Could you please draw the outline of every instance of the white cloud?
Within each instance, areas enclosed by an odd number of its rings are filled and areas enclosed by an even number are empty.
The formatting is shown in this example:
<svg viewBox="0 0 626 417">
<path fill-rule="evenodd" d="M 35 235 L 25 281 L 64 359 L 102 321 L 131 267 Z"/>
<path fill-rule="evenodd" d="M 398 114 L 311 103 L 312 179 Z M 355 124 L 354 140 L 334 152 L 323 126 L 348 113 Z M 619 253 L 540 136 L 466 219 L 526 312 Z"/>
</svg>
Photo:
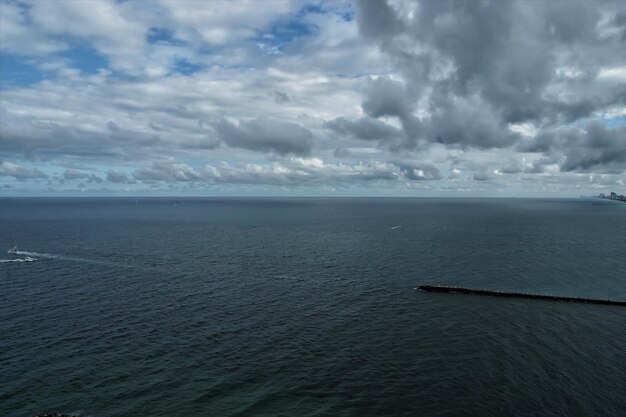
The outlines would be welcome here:
<svg viewBox="0 0 626 417">
<path fill-rule="evenodd" d="M 4 179 L 45 179 L 45 173 L 55 172 L 68 183 L 106 181 L 111 186 L 135 190 L 146 182 L 174 184 L 264 184 L 319 187 L 355 184 L 381 187 L 409 182 L 409 189 L 476 189 L 557 186 L 580 183 L 577 174 L 583 171 L 612 178 L 594 186 L 613 186 L 623 180 L 626 167 L 619 128 L 582 133 L 593 120 L 624 116 L 625 59 L 617 47 L 621 29 L 612 20 L 614 4 L 600 4 L 603 14 L 592 13 L 584 2 L 575 2 L 562 19 L 550 3 L 532 9 L 522 2 L 511 2 L 499 9 L 474 9 L 474 2 L 457 11 L 458 2 L 445 13 L 435 4 L 360 2 L 355 20 L 350 3 L 318 2 L 308 9 L 305 2 L 280 0 L 260 4 L 255 1 L 204 2 L 176 0 L 147 2 L 102 0 L 86 2 L 62 1 L 0 2 L 0 49 L 3 54 L 19 55 L 24 64 L 45 75 L 43 82 L 10 83 L 0 96 L 0 155 Z M 103 57 L 105 68 L 82 69 L 81 47 Z M 480 19 L 489 19 L 496 26 L 516 17 L 499 38 L 490 37 Z M 546 21 L 552 22 L 553 31 L 541 30 Z M 473 41 L 485 44 L 479 50 L 470 46 Z M 579 30 L 570 31 L 569 17 Z"/>
<path fill-rule="evenodd" d="M 44 55 L 66 49 L 67 45 L 63 42 L 48 38 L 44 31 L 29 24 L 25 10 L 16 3 L 0 2 L 0 50 L 21 55 Z"/>
<path fill-rule="evenodd" d="M 621 82 L 626 82 L 626 66 L 617 66 L 615 67 L 605 67 L 600 69 L 597 75 L 598 79 L 605 80 Z"/>
</svg>

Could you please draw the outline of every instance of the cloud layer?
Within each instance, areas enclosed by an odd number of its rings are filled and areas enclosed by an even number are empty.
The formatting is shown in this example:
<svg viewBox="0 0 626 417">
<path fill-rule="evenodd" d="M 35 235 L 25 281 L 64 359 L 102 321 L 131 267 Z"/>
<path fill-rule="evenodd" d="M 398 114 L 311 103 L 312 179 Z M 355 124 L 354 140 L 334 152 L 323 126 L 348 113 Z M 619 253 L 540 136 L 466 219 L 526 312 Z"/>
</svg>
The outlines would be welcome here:
<svg viewBox="0 0 626 417">
<path fill-rule="evenodd" d="M 286 193 L 347 194 L 447 195 L 453 193 L 519 195 L 578 195 L 624 187 L 626 164 L 626 17 L 622 2 L 428 1 L 376 1 L 330 2 L 270 1 L 261 6 L 255 1 L 208 2 L 159 0 L 152 2 L 100 0 L 92 2 L 0 0 L 0 48 L 2 67 L 0 83 L 0 186 L 26 195 L 90 190 L 94 193 L 219 193 L 229 189 L 246 194 Z"/>
</svg>

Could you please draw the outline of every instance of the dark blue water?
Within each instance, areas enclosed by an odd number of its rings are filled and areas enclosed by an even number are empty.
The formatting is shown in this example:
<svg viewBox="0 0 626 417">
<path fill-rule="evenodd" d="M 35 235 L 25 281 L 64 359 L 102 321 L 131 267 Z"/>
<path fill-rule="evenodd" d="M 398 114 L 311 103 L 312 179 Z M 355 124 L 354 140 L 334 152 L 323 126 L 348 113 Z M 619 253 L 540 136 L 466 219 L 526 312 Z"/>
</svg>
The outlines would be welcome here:
<svg viewBox="0 0 626 417">
<path fill-rule="evenodd" d="M 626 204 L 577 200 L 311 199 L 0 199 L 0 259 L 11 259 L 4 251 L 14 245 L 31 254 L 35 262 L 0 262 L 0 416 L 31 416 L 44 411 L 78 412 L 87 416 L 410 416 L 416 415 L 621 416 L 626 408 L 626 309 L 622 307 L 416 292 L 416 285 L 434 283 L 572 296 L 626 299 Z"/>
</svg>

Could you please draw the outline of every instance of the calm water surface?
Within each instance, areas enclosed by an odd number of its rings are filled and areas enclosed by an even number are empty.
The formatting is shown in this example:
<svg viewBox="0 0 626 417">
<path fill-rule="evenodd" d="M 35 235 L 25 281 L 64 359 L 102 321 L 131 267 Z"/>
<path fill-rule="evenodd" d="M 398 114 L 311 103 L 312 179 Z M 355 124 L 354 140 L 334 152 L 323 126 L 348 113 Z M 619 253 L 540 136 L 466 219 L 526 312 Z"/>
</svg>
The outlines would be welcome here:
<svg viewBox="0 0 626 417">
<path fill-rule="evenodd" d="M 30 416 L 50 409 L 96 417 L 179 416 L 461 416 L 467 415 L 622 416 L 626 407 L 626 309 L 622 307 L 414 292 L 417 285 L 434 283 L 574 296 L 626 299 L 626 205 L 612 202 L 576 200 L 431 199 L 0 199 L 0 416 Z M 34 262 L 11 262 L 6 250 L 15 244 L 32 255 Z"/>
</svg>

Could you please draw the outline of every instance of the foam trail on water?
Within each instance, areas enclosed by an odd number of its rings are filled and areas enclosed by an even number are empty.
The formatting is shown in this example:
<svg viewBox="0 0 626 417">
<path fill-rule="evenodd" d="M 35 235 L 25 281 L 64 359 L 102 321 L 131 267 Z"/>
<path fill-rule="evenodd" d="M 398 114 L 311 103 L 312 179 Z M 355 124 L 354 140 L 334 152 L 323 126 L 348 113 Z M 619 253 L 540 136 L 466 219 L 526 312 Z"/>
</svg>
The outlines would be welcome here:
<svg viewBox="0 0 626 417">
<path fill-rule="evenodd" d="M 23 259 L 0 259 L 0 263 L 18 262 L 33 262 L 37 260 L 35 259 L 29 259 L 31 260 Z"/>
<path fill-rule="evenodd" d="M 18 255 L 31 256 L 35 256 L 49 258 L 55 258 L 56 256 L 51 254 L 35 252 L 21 251 L 17 251 L 14 253 Z"/>
<path fill-rule="evenodd" d="M 114 262 L 91 259 L 46 253 L 18 250 L 14 254 L 25 256 L 59 260 L 63 261 L 78 262 L 115 267 L 138 269 L 146 269 L 138 266 L 128 265 Z M 9 261 L 26 261 L 22 259 L 16 259 L 14 260 L 6 260 Z"/>
<path fill-rule="evenodd" d="M 88 263 L 107 264 L 113 264 L 113 263 L 94 260 L 82 258 L 75 257 L 71 257 L 55 254 L 43 253 L 37 252 L 19 251 L 14 252 L 18 255 L 29 256 L 36 256 L 42 258 L 63 260 L 70 261 L 84 262 Z"/>
</svg>

